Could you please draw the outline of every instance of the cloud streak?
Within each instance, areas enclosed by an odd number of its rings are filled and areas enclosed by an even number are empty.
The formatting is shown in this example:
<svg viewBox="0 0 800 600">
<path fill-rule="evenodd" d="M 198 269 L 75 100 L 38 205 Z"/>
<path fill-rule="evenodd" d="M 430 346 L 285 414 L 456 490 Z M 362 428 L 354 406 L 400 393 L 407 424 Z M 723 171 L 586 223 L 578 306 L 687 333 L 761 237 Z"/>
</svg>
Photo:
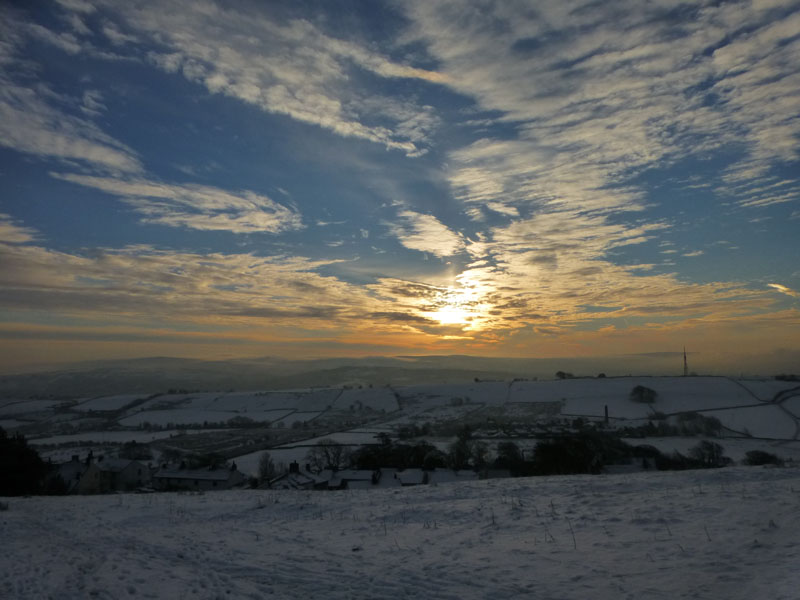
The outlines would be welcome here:
<svg viewBox="0 0 800 600">
<path fill-rule="evenodd" d="M 18 13 L 8 8 L 0 8 L 0 34 L 4 40 L 0 47 L 0 89 L 0 145 L 41 158 L 65 161 L 77 161 L 86 166 L 112 172 L 139 172 L 142 168 L 139 158 L 131 148 L 105 133 L 91 121 L 71 113 L 70 109 L 73 99 L 57 93 L 47 86 L 31 78 L 29 71 L 32 67 L 23 56 L 26 34 L 45 40 L 52 33 L 42 27 L 25 24 Z M 73 45 L 73 39 L 56 36 L 49 41 L 69 54 L 80 52 L 79 45 Z M 84 96 L 84 107 L 95 112 L 101 107 L 96 96 Z"/>
<path fill-rule="evenodd" d="M 398 215 L 400 222 L 390 225 L 390 229 L 403 246 L 410 249 L 432 254 L 440 258 L 451 256 L 464 250 L 465 246 L 462 236 L 454 232 L 432 215 L 424 214 L 409 210 L 403 210 Z"/>
<path fill-rule="evenodd" d="M 296 210 L 278 203 L 265 196 L 250 191 L 230 192 L 218 188 L 193 184 L 178 185 L 155 182 L 143 179 L 124 180 L 104 177 L 53 173 L 55 178 L 92 188 L 120 197 L 138 212 L 144 215 L 142 221 L 147 223 L 209 231 L 222 230 L 237 233 L 276 233 L 301 229 L 303 225 L 300 214 Z"/>
<path fill-rule="evenodd" d="M 404 110 L 376 108 L 369 95 L 361 94 L 350 82 L 359 77 L 359 70 L 386 79 L 414 79 L 439 84 L 447 81 L 446 75 L 396 62 L 353 42 L 329 36 L 308 21 L 300 18 L 280 19 L 229 10 L 211 1 L 184 3 L 173 1 L 138 4 L 107 3 L 106 7 L 137 34 L 157 41 L 165 50 L 147 53 L 151 63 L 168 72 L 181 74 L 189 80 L 204 85 L 210 93 L 224 95 L 254 105 L 267 112 L 286 115 L 298 121 L 318 126 L 341 136 L 367 140 L 415 157 L 425 152 L 432 121 L 420 122 L 418 115 L 426 111 L 410 98 L 401 101 Z M 112 38 L 127 43 L 135 42 L 133 35 Z M 104 30 L 107 34 L 112 26 L 108 24 Z"/>
</svg>

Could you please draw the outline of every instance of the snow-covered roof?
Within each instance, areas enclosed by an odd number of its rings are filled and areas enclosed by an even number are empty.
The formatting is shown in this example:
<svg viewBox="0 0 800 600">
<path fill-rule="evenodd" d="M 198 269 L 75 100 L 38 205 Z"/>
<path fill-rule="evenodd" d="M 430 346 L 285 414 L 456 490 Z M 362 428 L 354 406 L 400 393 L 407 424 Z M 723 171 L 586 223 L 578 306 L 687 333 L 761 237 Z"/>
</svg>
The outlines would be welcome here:
<svg viewBox="0 0 800 600">
<path fill-rule="evenodd" d="M 221 481 L 227 481 L 234 472 L 227 468 L 213 470 L 205 469 L 161 469 L 154 474 L 154 478 L 161 479 L 183 479 Z"/>
<path fill-rule="evenodd" d="M 110 458 L 104 458 L 106 459 L 99 460 L 94 463 L 101 471 L 116 472 L 120 472 L 129 467 L 133 463 L 138 462 L 130 459 Z"/>
<path fill-rule="evenodd" d="M 270 487 L 281 489 L 307 489 L 314 486 L 318 482 L 310 473 L 300 472 L 290 472 L 270 482 Z"/>
<path fill-rule="evenodd" d="M 410 468 L 402 471 L 397 471 L 396 478 L 404 485 L 418 485 L 424 483 L 425 479 L 425 471 L 418 468 Z"/>
</svg>

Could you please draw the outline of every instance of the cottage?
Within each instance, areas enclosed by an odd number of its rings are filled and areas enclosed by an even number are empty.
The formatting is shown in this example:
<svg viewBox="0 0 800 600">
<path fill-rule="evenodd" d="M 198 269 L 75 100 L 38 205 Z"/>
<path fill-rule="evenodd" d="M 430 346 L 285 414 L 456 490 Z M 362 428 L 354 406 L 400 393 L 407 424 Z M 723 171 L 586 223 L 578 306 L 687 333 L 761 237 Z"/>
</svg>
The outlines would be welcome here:
<svg viewBox="0 0 800 600">
<path fill-rule="evenodd" d="M 335 472 L 328 482 L 328 490 L 355 489 L 369 489 L 378 482 L 381 474 L 379 470 L 375 471 L 371 470 L 347 469 Z"/>
<path fill-rule="evenodd" d="M 294 460 L 289 466 L 289 470 L 285 473 L 271 480 L 266 487 L 277 489 L 294 489 L 317 490 L 324 490 L 329 489 L 329 483 L 335 472 L 326 469 L 318 473 L 312 472 L 307 464 L 305 470 L 301 471 L 299 464 Z"/>
<path fill-rule="evenodd" d="M 150 471 L 147 466 L 135 460 L 99 457 L 96 461 L 90 459 L 89 464 L 74 488 L 76 493 L 85 494 L 107 493 L 118 491 L 131 491 L 150 484 Z"/>
<path fill-rule="evenodd" d="M 188 490 L 197 491 L 226 490 L 244 484 L 247 478 L 234 465 L 229 468 L 204 468 L 196 469 L 163 467 L 153 475 L 153 484 L 160 490 Z"/>
<path fill-rule="evenodd" d="M 409 486 L 422 485 L 427 484 L 429 480 L 429 472 L 418 468 L 410 468 L 400 471 L 398 471 L 395 476 L 401 485 L 405 487 Z"/>
<path fill-rule="evenodd" d="M 73 455 L 70 461 L 56 465 L 51 474 L 62 481 L 66 487 L 66 493 L 74 493 L 82 477 L 88 468 L 87 462 L 79 460 L 78 455 Z"/>
</svg>

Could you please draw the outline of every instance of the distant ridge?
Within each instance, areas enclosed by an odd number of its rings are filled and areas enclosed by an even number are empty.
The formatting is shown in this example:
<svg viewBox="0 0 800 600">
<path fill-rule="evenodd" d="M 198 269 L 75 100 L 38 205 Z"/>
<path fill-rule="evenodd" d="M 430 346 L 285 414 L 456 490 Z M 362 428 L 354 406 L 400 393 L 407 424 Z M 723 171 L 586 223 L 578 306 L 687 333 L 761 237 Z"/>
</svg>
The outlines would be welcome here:
<svg viewBox="0 0 800 600">
<path fill-rule="evenodd" d="M 345 357 L 297 360 L 269 357 L 223 360 L 204 360 L 170 357 L 159 357 L 83 362 L 39 372 L 0 376 L 0 398 L 58 397 L 71 398 L 125 393 L 156 393 L 174 389 L 206 391 L 243 391 L 351 385 L 397 385 L 470 382 L 477 378 L 486 380 L 537 379 L 553 379 L 559 370 L 580 377 L 635 375 L 681 375 L 680 351 L 637 355 L 590 358 L 501 358 L 458 355 Z"/>
</svg>

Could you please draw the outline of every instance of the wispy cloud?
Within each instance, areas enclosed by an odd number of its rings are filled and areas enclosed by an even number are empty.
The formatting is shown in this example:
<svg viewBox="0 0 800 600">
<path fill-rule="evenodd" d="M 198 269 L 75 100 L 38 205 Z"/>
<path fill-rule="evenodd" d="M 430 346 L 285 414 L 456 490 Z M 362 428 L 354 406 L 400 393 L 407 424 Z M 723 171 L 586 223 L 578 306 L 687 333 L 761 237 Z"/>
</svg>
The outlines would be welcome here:
<svg viewBox="0 0 800 600">
<path fill-rule="evenodd" d="M 440 258 L 454 255 L 465 249 L 464 239 L 457 233 L 451 230 L 432 215 L 423 214 L 408 210 L 403 210 L 398 215 L 400 221 L 390 225 L 391 231 L 406 248 L 432 254 Z"/>
<path fill-rule="evenodd" d="M 234 321 L 245 315 L 260 315 L 266 319 L 302 322 L 313 317 L 312 312 L 297 309 L 306 306 L 333 307 L 346 318 L 365 300 L 364 295 L 333 278 L 322 277 L 313 270 L 328 263 L 293 257 L 260 258 L 249 254 L 200 254 L 160 251 L 148 247 L 96 250 L 83 254 L 69 254 L 27 245 L 0 245 L 1 282 L 0 304 L 8 310 L 56 310 L 63 315 L 82 315 L 102 312 L 110 317 L 151 317 L 156 314 L 163 320 L 203 322 Z"/>
<path fill-rule="evenodd" d="M 4 41 L 0 46 L 0 65 L 7 67 L 0 72 L 0 145 L 39 157 L 78 162 L 105 171 L 137 172 L 142 168 L 137 154 L 126 145 L 105 133 L 92 122 L 74 114 L 71 107 L 79 103 L 75 99 L 60 95 L 31 76 L 29 71 L 32 67 L 22 53 L 26 33 L 45 40 L 51 34 L 41 26 L 27 25 L 16 12 L 0 7 L 3 22 L 0 26 Z M 95 113 L 103 108 L 96 93 L 88 90 L 81 103 L 84 109 Z M 68 35 L 48 40 L 67 52 L 76 53 L 81 49 L 73 45 L 73 38 Z"/>
<path fill-rule="evenodd" d="M 303 228 L 298 210 L 276 202 L 265 196 L 249 191 L 230 192 L 214 187 L 190 184 L 174 185 L 139 179 L 122 179 L 62 173 L 53 173 L 54 178 L 93 188 L 121 197 L 138 212 L 144 215 L 143 222 L 176 227 L 184 227 L 200 230 L 223 230 L 238 233 L 276 233 Z"/>
<path fill-rule="evenodd" d="M 69 114 L 44 99 L 38 90 L 17 85 L 6 79 L 0 78 L 0 144 L 18 151 L 41 157 L 78 161 L 104 170 L 134 172 L 141 170 L 141 165 L 134 151 L 100 130 L 91 122 Z"/>
<path fill-rule="evenodd" d="M 800 68 L 792 57 L 798 54 L 800 14 L 784 4 L 766 8 L 739 2 L 678 8 L 658 4 L 577 2 L 552 4 L 527 10 L 497 2 L 479 9 L 468 2 L 404 3 L 414 25 L 414 35 L 425 42 L 448 77 L 448 85 L 476 99 L 482 108 L 500 113 L 496 120 L 514 124 L 519 138 L 511 141 L 486 140 L 457 155 L 465 167 L 452 171 L 452 182 L 461 197 L 474 202 L 495 201 L 502 190 L 505 201 L 572 202 L 587 207 L 627 207 L 637 199 L 612 188 L 632 168 L 641 168 L 689 154 L 696 155 L 727 144 L 746 147 L 747 158 L 730 169 L 731 176 L 764 177 L 773 161 L 796 160 L 800 122 L 793 117 L 800 111 L 798 94 Z M 743 203 L 762 204 L 741 190 Z M 779 193 L 771 201 L 786 201 Z"/>
<path fill-rule="evenodd" d="M 800 298 L 800 292 L 794 290 L 783 285 L 774 283 L 769 283 L 768 286 L 774 289 L 783 294 L 796 298 Z"/>
<path fill-rule="evenodd" d="M 120 27 L 109 22 L 103 30 L 114 42 L 131 44 L 144 37 L 157 41 L 162 50 L 147 52 L 152 64 L 205 86 L 208 91 L 238 99 L 272 113 L 284 114 L 299 121 L 319 126 L 342 136 L 364 139 L 416 156 L 424 153 L 433 119 L 426 115 L 430 107 L 418 106 L 411 97 L 376 103 L 373 94 L 363 94 L 352 83 L 360 70 L 382 78 L 423 80 L 434 83 L 446 82 L 446 75 L 397 62 L 354 42 L 329 36 L 307 20 L 283 20 L 276 15 L 274 19 L 250 12 L 242 12 L 210 2 L 179 3 L 174 1 L 137 4 L 106 3 L 108 11 L 131 32 L 123 34 Z"/>
<path fill-rule="evenodd" d="M 10 216 L 6 214 L 0 213 L 0 243 L 20 244 L 21 243 L 31 242 L 37 239 L 38 235 L 34 229 L 15 224 Z"/>
</svg>

